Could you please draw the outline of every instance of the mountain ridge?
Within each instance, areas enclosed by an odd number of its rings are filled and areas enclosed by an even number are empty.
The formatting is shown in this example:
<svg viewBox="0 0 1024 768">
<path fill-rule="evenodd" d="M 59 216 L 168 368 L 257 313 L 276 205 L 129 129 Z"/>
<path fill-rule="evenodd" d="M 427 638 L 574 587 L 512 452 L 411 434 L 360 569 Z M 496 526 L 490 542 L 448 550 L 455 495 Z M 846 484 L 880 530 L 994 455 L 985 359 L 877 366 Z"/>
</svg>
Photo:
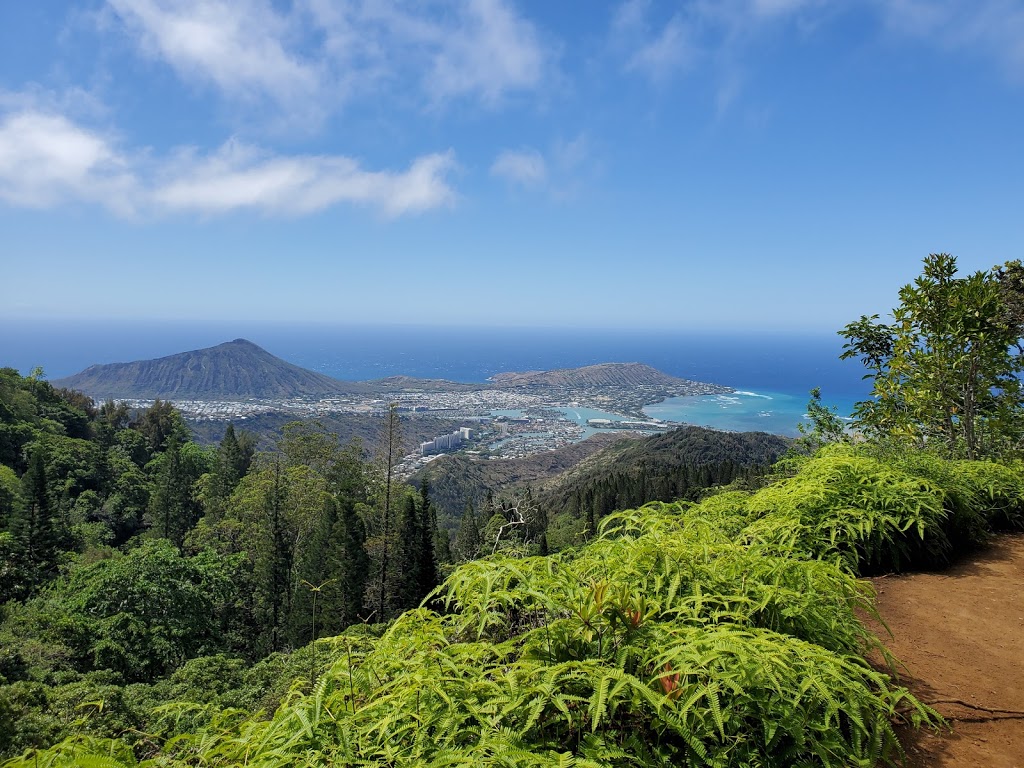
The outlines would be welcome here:
<svg viewBox="0 0 1024 768">
<path fill-rule="evenodd" d="M 357 383 L 344 382 L 284 361 L 246 339 L 239 338 L 211 347 L 189 351 L 149 360 L 93 365 L 76 374 L 51 382 L 56 386 L 79 390 L 93 397 L 140 399 L 265 399 L 307 397 L 324 397 L 364 392 L 369 388 Z"/>
</svg>

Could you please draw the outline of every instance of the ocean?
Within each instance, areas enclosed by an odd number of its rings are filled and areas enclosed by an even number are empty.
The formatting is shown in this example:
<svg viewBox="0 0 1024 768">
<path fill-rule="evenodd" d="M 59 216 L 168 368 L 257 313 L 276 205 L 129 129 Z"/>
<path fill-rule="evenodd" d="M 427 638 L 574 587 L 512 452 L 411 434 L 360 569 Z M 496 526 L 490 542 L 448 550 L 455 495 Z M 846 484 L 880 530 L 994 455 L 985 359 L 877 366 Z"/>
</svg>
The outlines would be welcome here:
<svg viewBox="0 0 1024 768">
<path fill-rule="evenodd" d="M 646 409 L 650 416 L 732 430 L 761 430 L 792 435 L 803 415 L 811 387 L 821 387 L 824 402 L 845 415 L 869 392 L 861 366 L 854 361 L 840 361 L 841 340 L 836 334 L 771 334 L 762 332 L 734 333 L 542 328 L 519 329 L 470 327 L 344 326 L 231 323 L 144 323 L 25 321 L 4 321 L 0 342 L 0 366 L 11 366 L 25 373 L 40 365 L 51 379 L 73 374 L 92 364 L 148 359 L 209 346 L 242 336 L 289 362 L 341 379 L 358 380 L 399 375 L 478 383 L 499 372 L 568 368 L 604 362 L 642 362 L 679 377 L 722 384 L 737 389 L 733 395 L 675 399 Z"/>
</svg>

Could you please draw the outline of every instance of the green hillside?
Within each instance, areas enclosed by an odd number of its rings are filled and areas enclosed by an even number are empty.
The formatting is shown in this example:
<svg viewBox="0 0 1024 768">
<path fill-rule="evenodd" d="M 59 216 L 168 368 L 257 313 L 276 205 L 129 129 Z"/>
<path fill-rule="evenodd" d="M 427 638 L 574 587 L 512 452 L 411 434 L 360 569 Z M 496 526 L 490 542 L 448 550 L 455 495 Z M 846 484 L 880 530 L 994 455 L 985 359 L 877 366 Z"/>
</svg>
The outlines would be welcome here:
<svg viewBox="0 0 1024 768">
<path fill-rule="evenodd" d="M 729 433 L 698 427 L 684 427 L 661 434 L 641 437 L 599 433 L 586 441 L 534 456 L 512 459 L 483 459 L 468 455 L 451 455 L 437 459 L 411 478 L 415 484 L 427 479 L 441 525 L 454 532 L 468 506 L 482 516 L 477 525 L 484 528 L 493 512 L 488 505 L 529 492 L 533 503 L 547 517 L 548 545 L 558 548 L 582 541 L 601 518 L 615 510 L 637 507 L 651 501 L 696 500 L 706 489 L 760 476 L 790 447 L 791 440 L 766 433 Z"/>
<path fill-rule="evenodd" d="M 616 510 L 634 508 L 651 501 L 695 500 L 707 488 L 761 475 L 784 454 L 791 444 L 786 438 L 765 433 L 729 433 L 698 427 L 683 427 L 663 434 L 617 443 L 589 457 L 570 470 L 544 485 L 536 494 L 538 503 L 559 515 L 589 519 L 593 531 L 593 522 Z"/>
<path fill-rule="evenodd" d="M 452 528 L 469 503 L 476 511 L 481 509 L 489 495 L 496 495 L 530 486 L 538 486 L 564 473 L 592 454 L 605 450 L 610 445 L 637 439 L 620 434 L 598 433 L 587 439 L 551 450 L 524 457 L 514 458 L 482 459 L 468 454 L 454 454 L 442 456 L 433 461 L 410 479 L 418 485 L 424 479 L 428 479 L 432 499 L 438 511 L 439 521 Z"/>
</svg>

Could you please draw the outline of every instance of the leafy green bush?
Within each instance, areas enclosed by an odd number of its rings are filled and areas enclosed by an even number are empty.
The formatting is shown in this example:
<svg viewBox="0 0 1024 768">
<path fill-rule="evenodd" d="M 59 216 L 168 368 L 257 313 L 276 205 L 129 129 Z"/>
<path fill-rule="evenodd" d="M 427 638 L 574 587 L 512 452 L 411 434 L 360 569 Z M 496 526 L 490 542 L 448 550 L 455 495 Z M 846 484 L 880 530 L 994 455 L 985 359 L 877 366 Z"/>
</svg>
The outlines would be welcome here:
<svg viewBox="0 0 1024 768">
<path fill-rule="evenodd" d="M 851 571 L 897 570 L 917 561 L 942 559 L 951 547 L 942 524 L 946 515 L 942 490 L 927 480 L 847 449 L 827 449 L 801 466 L 796 475 L 786 478 L 759 491 L 748 500 L 746 508 L 758 516 L 743 532 L 746 540 L 776 547 L 782 552 L 801 551 L 808 557 L 839 558 Z"/>
<path fill-rule="evenodd" d="M 655 504 L 607 518 L 600 538 L 573 554 L 519 559 L 499 555 L 458 567 L 434 597 L 444 615 L 424 608 L 404 614 L 383 636 L 340 636 L 317 646 L 329 663 L 316 686 L 300 680 L 270 720 L 229 709 L 208 710 L 183 703 L 162 708 L 164 746 L 152 765 L 424 764 L 429 765 L 833 765 L 894 763 L 901 754 L 891 723 L 898 715 L 925 722 L 931 713 L 863 659 L 877 642 L 858 620 L 857 610 L 871 610 L 871 590 L 837 562 L 780 552 L 776 540 L 766 546 L 745 535 L 747 512 L 729 525 L 729 510 L 718 500 L 716 519 L 703 518 L 701 505 Z M 47 753 L 39 765 L 69 765 L 69 742 Z M 182 734 L 181 722 L 196 722 L 197 713 L 206 725 Z M 109 765 L 128 764 L 125 756 L 108 755 Z"/>
</svg>

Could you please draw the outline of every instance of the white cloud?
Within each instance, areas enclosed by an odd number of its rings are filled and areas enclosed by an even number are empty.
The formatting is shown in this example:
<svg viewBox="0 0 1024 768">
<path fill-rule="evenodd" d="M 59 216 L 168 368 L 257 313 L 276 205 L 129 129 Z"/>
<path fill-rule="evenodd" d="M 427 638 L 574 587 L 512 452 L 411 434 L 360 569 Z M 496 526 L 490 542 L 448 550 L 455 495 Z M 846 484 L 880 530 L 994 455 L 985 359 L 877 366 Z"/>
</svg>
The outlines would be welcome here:
<svg viewBox="0 0 1024 768">
<path fill-rule="evenodd" d="M 543 156 L 538 151 L 531 149 L 503 150 L 497 157 L 491 167 L 491 174 L 525 186 L 535 185 L 544 181 L 547 176 L 547 166 Z"/>
<path fill-rule="evenodd" d="M 405 92 L 412 86 L 415 101 L 436 107 L 457 98 L 471 98 L 493 107 L 510 93 L 538 89 L 552 60 L 533 25 L 517 13 L 508 0 L 453 0 L 431 4 L 402 4 L 381 0 L 298 0 L 282 6 L 267 0 L 106 0 L 143 52 L 170 65 L 184 82 L 211 84 L 234 105 L 270 104 L 304 122 L 314 122 L 353 99 L 406 99 Z"/>
<path fill-rule="evenodd" d="M 153 193 L 154 204 L 164 209 L 208 213 L 221 213 L 242 209 L 256 209 L 270 214 L 300 215 L 314 213 L 341 203 L 365 204 L 379 209 L 389 216 L 417 213 L 453 203 L 455 196 L 444 176 L 454 165 L 454 154 L 450 152 L 420 156 L 405 172 L 365 171 L 353 159 L 340 156 L 269 156 L 254 148 L 231 141 L 209 158 L 197 158 L 184 154 Z"/>
<path fill-rule="evenodd" d="M 221 214 L 250 208 L 272 215 L 303 216 L 343 204 L 365 205 L 392 217 L 413 214 L 453 204 L 456 196 L 447 179 L 455 164 L 453 151 L 420 156 L 405 171 L 368 171 L 352 158 L 335 155 L 276 155 L 232 141 L 207 157 L 181 149 L 167 158 L 143 162 L 144 152 L 131 156 L 119 150 L 110 139 L 59 114 L 23 108 L 0 116 L 0 200 L 17 207 L 50 208 L 77 202 L 98 205 L 124 217 L 139 213 L 193 212 L 203 214 Z"/>
<path fill-rule="evenodd" d="M 140 45 L 147 54 L 168 62 L 182 78 L 209 81 L 229 97 L 246 99 L 267 96 L 282 104 L 292 104 L 315 95 L 321 85 L 318 69 L 287 48 L 290 21 L 278 13 L 264 0 L 107 0 L 127 28 L 137 36 Z"/>
<path fill-rule="evenodd" d="M 61 115 L 28 108 L 6 114 L 0 120 L 0 199 L 19 207 L 46 208 L 72 201 L 82 201 L 99 204 L 123 216 L 132 211 L 136 185 L 128 160 L 115 149 L 110 139 L 77 125 Z"/>
</svg>

